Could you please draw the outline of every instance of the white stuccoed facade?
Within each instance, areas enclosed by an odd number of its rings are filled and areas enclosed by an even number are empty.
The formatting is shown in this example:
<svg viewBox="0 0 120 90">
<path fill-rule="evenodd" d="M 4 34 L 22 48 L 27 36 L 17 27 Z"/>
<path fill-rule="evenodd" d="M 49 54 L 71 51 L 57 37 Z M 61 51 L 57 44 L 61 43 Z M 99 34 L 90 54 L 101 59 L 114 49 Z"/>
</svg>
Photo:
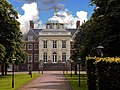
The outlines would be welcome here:
<svg viewBox="0 0 120 90">
<path fill-rule="evenodd" d="M 70 48 L 71 48 L 70 44 L 71 36 L 71 32 L 68 31 L 64 29 L 55 30 L 51 29 L 44 29 L 46 30 L 42 30 L 39 34 L 39 60 L 42 60 L 43 62 L 44 55 L 42 54 L 47 53 L 47 62 L 57 63 L 58 62 L 63 62 L 63 63 L 67 61 L 68 59 L 69 61 L 70 55 Z M 66 60 L 64 61 L 62 61 L 62 53 L 66 53 Z M 62 41 L 66 41 L 66 48 L 62 48 Z M 57 48 L 53 48 L 53 41 L 56 41 Z M 42 42 L 47 41 L 47 48 L 43 48 L 44 43 Z M 53 53 L 56 53 L 57 55 L 56 62 L 54 59 Z"/>
</svg>

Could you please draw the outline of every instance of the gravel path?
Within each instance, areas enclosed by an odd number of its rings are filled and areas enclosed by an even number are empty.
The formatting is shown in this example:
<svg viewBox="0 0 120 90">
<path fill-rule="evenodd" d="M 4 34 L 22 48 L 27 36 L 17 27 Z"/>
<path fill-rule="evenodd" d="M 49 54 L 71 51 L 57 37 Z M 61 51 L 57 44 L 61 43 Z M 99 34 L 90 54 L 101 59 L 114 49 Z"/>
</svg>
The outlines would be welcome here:
<svg viewBox="0 0 120 90">
<path fill-rule="evenodd" d="M 35 79 L 31 81 L 30 82 L 19 89 L 17 90 L 71 90 L 68 83 L 65 78 L 62 71 L 45 71 L 44 74 Z"/>
</svg>

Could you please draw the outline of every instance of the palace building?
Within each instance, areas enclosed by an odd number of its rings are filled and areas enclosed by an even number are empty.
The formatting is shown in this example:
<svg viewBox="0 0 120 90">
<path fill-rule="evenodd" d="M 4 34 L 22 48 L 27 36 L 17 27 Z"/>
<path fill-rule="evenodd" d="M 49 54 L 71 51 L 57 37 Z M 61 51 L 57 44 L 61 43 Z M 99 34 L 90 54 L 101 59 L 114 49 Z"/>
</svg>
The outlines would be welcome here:
<svg viewBox="0 0 120 90">
<path fill-rule="evenodd" d="M 73 48 L 74 40 L 75 33 L 77 33 L 80 27 L 80 21 L 77 21 L 76 24 L 76 29 L 69 29 L 65 28 L 65 24 L 61 18 L 56 15 L 56 12 L 54 12 L 54 15 L 50 18 L 48 20 L 46 24 L 46 29 L 35 29 L 34 26 L 34 22 L 32 21 L 30 21 L 30 30 L 25 34 L 23 36 L 24 50 L 26 51 L 27 55 L 26 59 L 24 63 L 25 64 L 20 64 L 18 68 L 20 72 L 21 71 L 24 71 L 30 69 L 28 68 L 32 68 L 32 70 L 39 70 L 41 65 L 44 65 L 44 70 L 55 70 L 64 68 L 61 66 L 65 66 L 66 62 L 68 62 L 70 57 L 73 52 Z"/>
</svg>

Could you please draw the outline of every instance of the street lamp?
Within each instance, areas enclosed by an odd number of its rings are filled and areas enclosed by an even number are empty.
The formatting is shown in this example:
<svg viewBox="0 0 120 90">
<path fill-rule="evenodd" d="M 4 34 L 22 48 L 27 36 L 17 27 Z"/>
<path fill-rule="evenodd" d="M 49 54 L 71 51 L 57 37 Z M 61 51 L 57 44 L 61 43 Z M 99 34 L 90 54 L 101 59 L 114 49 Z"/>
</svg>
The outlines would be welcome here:
<svg viewBox="0 0 120 90">
<path fill-rule="evenodd" d="M 14 88 L 14 64 L 16 59 L 12 59 L 12 88 Z"/>
<path fill-rule="evenodd" d="M 80 86 L 80 68 L 81 58 L 78 58 L 79 70 L 79 88 Z"/>
<path fill-rule="evenodd" d="M 75 61 L 71 60 L 70 64 L 71 63 L 70 67 L 71 65 L 71 70 L 70 68 L 71 72 L 71 78 L 72 76 L 72 63 Z"/>
<path fill-rule="evenodd" d="M 66 65 L 66 73 L 68 73 L 69 64 L 69 60 L 67 60 Z"/>
<path fill-rule="evenodd" d="M 40 73 L 40 61 L 39 59 L 38 69 L 38 73 Z"/>
<path fill-rule="evenodd" d="M 43 62 L 42 60 L 40 65 L 42 70 L 41 69 L 43 75 Z"/>
<path fill-rule="evenodd" d="M 102 49 L 104 49 L 104 47 L 100 45 L 98 46 L 97 47 L 97 52 L 99 56 L 100 54 L 100 57 L 103 57 L 103 54 Z"/>
</svg>

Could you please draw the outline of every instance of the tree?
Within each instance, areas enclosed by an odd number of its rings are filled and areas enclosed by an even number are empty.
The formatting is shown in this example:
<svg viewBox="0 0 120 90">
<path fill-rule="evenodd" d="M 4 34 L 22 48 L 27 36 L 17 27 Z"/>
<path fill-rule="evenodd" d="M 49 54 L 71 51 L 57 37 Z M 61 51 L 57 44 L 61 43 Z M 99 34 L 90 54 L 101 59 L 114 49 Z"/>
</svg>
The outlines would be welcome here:
<svg viewBox="0 0 120 90">
<path fill-rule="evenodd" d="M 95 42 L 93 45 L 95 46 L 99 44 L 100 42 L 105 48 L 104 52 L 106 56 L 120 56 L 120 46 L 119 48 L 120 44 L 120 26 L 119 28 L 120 22 L 120 1 L 118 0 L 91 0 L 93 3 L 94 4 L 96 5 L 97 9 L 95 9 L 93 14 L 92 17 L 94 21 L 95 22 L 91 25 L 94 26 L 94 29 L 93 29 L 94 32 L 93 32 L 92 32 L 91 32 L 93 36 L 96 41 Z M 95 32 L 95 29 L 96 31 L 96 36 L 95 34 L 93 35 L 93 33 Z M 93 40 L 92 38 L 91 41 Z"/>
<path fill-rule="evenodd" d="M 12 63 L 12 59 L 18 57 L 18 56 L 22 58 L 23 61 L 24 59 L 24 52 L 22 48 L 23 48 L 22 45 L 22 33 L 21 33 L 19 25 L 20 25 L 18 21 L 15 19 L 18 19 L 18 13 L 13 9 L 12 5 L 8 2 L 6 1 L 8 0 L 4 0 L 0 1 L 0 25 L 1 23 L 0 30 L 0 44 L 2 44 L 6 49 L 6 54 L 4 59 L 5 69 L 5 73 L 7 70 L 7 65 L 8 67 L 9 63 Z"/>
<path fill-rule="evenodd" d="M 98 45 L 102 45 L 104 48 L 104 56 L 120 56 L 120 38 L 120 6 L 120 0 L 91 0 L 92 5 L 95 5 L 96 7 L 92 15 L 88 21 L 81 25 L 82 32 L 80 32 L 76 35 L 76 39 L 75 39 L 77 43 L 75 44 L 79 44 L 79 48 L 80 56 L 82 57 L 86 57 L 84 56 L 90 55 L 95 56 L 96 54 L 95 50 Z"/>
</svg>

